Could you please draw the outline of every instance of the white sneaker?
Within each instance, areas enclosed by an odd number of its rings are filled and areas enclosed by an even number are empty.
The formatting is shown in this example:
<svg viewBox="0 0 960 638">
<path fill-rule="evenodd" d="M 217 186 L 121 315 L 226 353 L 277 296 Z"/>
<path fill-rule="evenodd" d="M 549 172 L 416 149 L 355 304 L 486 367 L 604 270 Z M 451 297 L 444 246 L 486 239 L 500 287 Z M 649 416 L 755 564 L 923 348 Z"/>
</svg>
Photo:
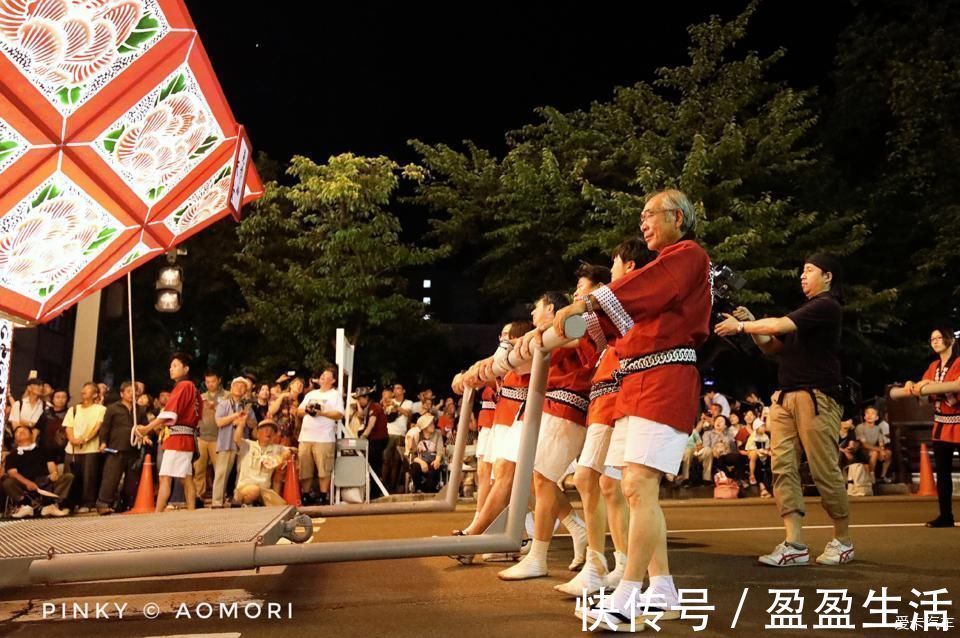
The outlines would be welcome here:
<svg viewBox="0 0 960 638">
<path fill-rule="evenodd" d="M 29 505 L 21 505 L 17 510 L 12 513 L 12 518 L 17 519 L 21 519 L 34 516 L 34 509 Z"/>
<path fill-rule="evenodd" d="M 51 504 L 44 506 L 41 510 L 41 517 L 64 517 L 69 515 L 69 511 L 61 509 L 55 504 Z"/>
<path fill-rule="evenodd" d="M 784 542 L 782 542 L 769 554 L 758 557 L 759 562 L 766 565 L 778 567 L 796 566 L 807 565 L 809 562 L 809 551 L 806 549 L 798 549 L 791 546 Z"/>
<path fill-rule="evenodd" d="M 606 559 L 602 554 L 594 550 L 588 550 L 588 557 L 581 571 L 572 579 L 566 583 L 554 586 L 555 590 L 570 596 L 575 597 L 594 594 L 606 586 L 608 570 Z"/>
<path fill-rule="evenodd" d="M 823 553 L 816 558 L 816 563 L 824 565 L 837 565 L 851 562 L 854 558 L 854 549 L 852 544 L 848 545 L 844 544 L 836 539 L 832 539 L 826 546 Z"/>
<path fill-rule="evenodd" d="M 75 512 L 79 514 L 83 514 L 91 512 L 91 508 L 83 506 L 81 507 L 76 507 Z"/>
</svg>

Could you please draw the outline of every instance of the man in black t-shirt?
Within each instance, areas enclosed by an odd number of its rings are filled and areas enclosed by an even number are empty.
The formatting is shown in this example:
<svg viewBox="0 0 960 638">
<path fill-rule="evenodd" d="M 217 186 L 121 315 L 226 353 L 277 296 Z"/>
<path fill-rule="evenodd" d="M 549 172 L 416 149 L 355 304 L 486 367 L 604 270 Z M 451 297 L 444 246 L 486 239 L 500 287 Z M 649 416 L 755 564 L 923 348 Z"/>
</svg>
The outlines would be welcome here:
<svg viewBox="0 0 960 638">
<path fill-rule="evenodd" d="M 834 523 L 834 537 L 816 561 L 821 564 L 834 565 L 850 562 L 855 554 L 849 533 L 849 508 L 845 481 L 837 462 L 839 429 L 842 410 L 839 401 L 842 312 L 839 293 L 841 270 L 839 259 L 830 253 L 817 253 L 806 259 L 801 276 L 801 287 L 808 300 L 788 316 L 756 320 L 747 308 L 739 307 L 714 328 L 719 336 L 747 333 L 764 353 L 779 356 L 779 390 L 773 395 L 768 426 L 771 442 L 774 491 L 778 508 L 785 525 L 786 539 L 770 554 L 759 557 L 761 563 L 779 567 L 808 564 L 809 553 L 802 539 L 802 524 L 805 508 L 799 472 L 801 445 L 806 454 L 812 476 L 820 494 L 822 505 Z"/>
<path fill-rule="evenodd" d="M 66 516 L 70 512 L 59 508 L 55 501 L 66 499 L 74 478 L 71 474 L 58 475 L 56 464 L 50 460 L 47 454 L 33 439 L 32 429 L 21 425 L 14 432 L 16 449 L 7 456 L 5 464 L 7 475 L 3 478 L 2 487 L 5 494 L 20 504 L 13 514 L 13 518 L 23 518 L 34 515 L 36 507 L 44 502 L 49 503 L 41 508 L 41 516 Z M 41 489 L 55 493 L 59 498 L 44 497 L 37 492 Z"/>
</svg>

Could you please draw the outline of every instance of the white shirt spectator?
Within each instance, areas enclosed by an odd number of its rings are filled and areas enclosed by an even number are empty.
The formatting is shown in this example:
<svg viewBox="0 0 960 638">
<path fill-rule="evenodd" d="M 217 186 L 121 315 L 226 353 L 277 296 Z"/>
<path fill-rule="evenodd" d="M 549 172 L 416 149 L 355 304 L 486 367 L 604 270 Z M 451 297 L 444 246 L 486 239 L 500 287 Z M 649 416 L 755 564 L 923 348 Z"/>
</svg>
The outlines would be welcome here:
<svg viewBox="0 0 960 638">
<path fill-rule="evenodd" d="M 407 432 L 409 423 L 409 417 L 401 414 L 393 421 L 388 423 L 388 435 L 405 436 Z M 406 399 L 398 405 L 400 409 L 413 411 L 413 401 Z"/>
<path fill-rule="evenodd" d="M 38 398 L 35 403 L 31 403 L 26 399 L 16 400 L 13 405 L 10 417 L 10 421 L 15 425 L 19 425 L 20 421 L 29 423 L 31 427 L 35 427 L 45 408 L 44 400 Z"/>
<path fill-rule="evenodd" d="M 315 443 L 336 443 L 336 421 L 322 416 L 312 416 L 306 413 L 303 418 L 299 441 Z M 314 390 L 307 392 L 298 409 L 305 409 L 308 405 L 321 404 L 323 411 L 344 413 L 344 407 L 341 393 L 336 387 L 326 391 Z"/>
<path fill-rule="evenodd" d="M 721 405 L 721 414 L 729 418 L 731 410 L 729 403 L 725 395 L 718 392 L 714 396 L 712 402 L 717 405 Z"/>
</svg>

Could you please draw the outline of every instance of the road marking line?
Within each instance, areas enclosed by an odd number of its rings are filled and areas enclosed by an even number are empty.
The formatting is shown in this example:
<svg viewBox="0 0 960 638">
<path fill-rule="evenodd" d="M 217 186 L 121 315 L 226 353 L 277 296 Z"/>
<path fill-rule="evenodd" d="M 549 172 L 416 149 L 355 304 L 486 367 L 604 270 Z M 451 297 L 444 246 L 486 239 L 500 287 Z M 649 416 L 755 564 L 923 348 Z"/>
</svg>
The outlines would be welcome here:
<svg viewBox="0 0 960 638">
<path fill-rule="evenodd" d="M 150 636 L 145 638 L 240 638 L 242 634 L 238 632 L 233 633 L 216 633 L 194 634 L 182 634 L 158 636 Z"/>
<path fill-rule="evenodd" d="M 727 528 L 707 528 L 691 529 L 667 530 L 668 534 L 710 532 L 738 532 L 761 531 L 783 531 L 783 526 L 771 526 L 769 527 Z M 924 527 L 925 523 L 897 523 L 893 524 L 853 524 L 848 527 L 852 528 L 883 528 L 906 527 Z M 833 525 L 803 525 L 804 530 L 819 529 L 833 529 Z"/>
</svg>

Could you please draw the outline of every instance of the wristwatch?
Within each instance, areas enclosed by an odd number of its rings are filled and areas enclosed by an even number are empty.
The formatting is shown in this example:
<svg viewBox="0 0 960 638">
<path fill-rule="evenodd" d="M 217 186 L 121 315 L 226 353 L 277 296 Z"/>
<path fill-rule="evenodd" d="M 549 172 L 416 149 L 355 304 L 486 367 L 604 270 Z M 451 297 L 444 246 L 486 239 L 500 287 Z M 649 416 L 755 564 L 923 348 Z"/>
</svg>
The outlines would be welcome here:
<svg viewBox="0 0 960 638">
<path fill-rule="evenodd" d="M 578 299 L 584 303 L 586 307 L 586 312 L 590 313 L 594 313 L 593 303 L 589 294 L 585 294 Z"/>
</svg>

